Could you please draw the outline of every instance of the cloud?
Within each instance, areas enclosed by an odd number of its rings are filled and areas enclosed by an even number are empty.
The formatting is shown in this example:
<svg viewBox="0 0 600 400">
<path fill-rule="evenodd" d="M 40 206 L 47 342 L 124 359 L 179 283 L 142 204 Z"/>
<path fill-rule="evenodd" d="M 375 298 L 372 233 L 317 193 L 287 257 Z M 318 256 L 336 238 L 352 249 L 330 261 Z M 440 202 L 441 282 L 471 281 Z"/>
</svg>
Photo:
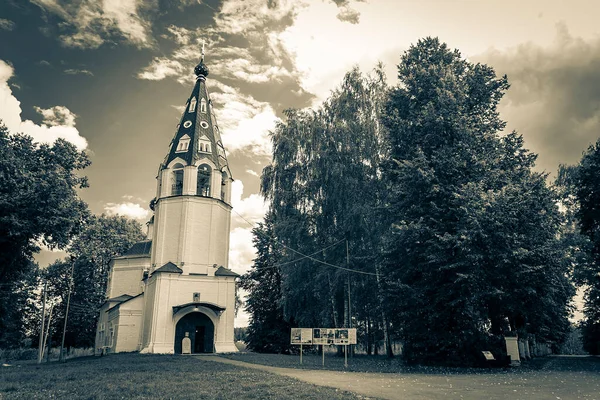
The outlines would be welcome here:
<svg viewBox="0 0 600 400">
<path fill-rule="evenodd" d="M 15 29 L 16 25 L 13 21 L 6 19 L 0 18 L 0 29 L 5 30 L 11 31 Z"/>
<path fill-rule="evenodd" d="M 233 229 L 230 234 L 229 268 L 240 274 L 242 274 L 249 270 L 256 255 L 256 251 L 252 243 L 252 233 L 250 229 L 238 227 Z"/>
<path fill-rule="evenodd" d="M 140 79 L 151 80 L 161 80 L 167 77 L 172 76 L 181 76 L 184 70 L 183 66 L 180 62 L 175 60 L 171 60 L 165 57 L 156 57 L 149 66 L 145 67 L 142 71 L 138 73 L 137 77 Z"/>
<path fill-rule="evenodd" d="M 350 8 L 350 0 L 332 0 L 333 3 L 337 5 L 340 10 L 336 17 L 343 22 L 348 22 L 352 24 L 358 24 L 360 17 L 360 13 L 354 9 Z"/>
<path fill-rule="evenodd" d="M 268 209 L 268 206 L 263 197 L 258 194 L 254 194 L 242 199 L 244 187 L 242 180 L 235 180 L 232 185 L 232 199 L 233 213 L 232 215 L 234 223 L 251 230 L 256 223 L 263 221 L 264 216 Z"/>
<path fill-rule="evenodd" d="M 278 119 L 269 103 L 256 101 L 252 96 L 243 94 L 237 89 L 213 80 L 211 85 L 217 90 L 209 95 L 215 104 L 218 123 L 222 133 L 226 149 L 231 153 L 239 150 L 250 151 L 258 155 L 271 155 L 271 141 L 269 135 L 269 131 L 274 129 Z"/>
<path fill-rule="evenodd" d="M 50 126 L 60 126 L 62 125 L 71 127 L 75 127 L 75 121 L 76 115 L 67 108 L 63 106 L 55 106 L 51 108 L 47 109 L 43 109 L 39 107 L 35 106 L 34 108 L 36 112 L 40 113 L 43 117 L 43 124 Z"/>
<path fill-rule="evenodd" d="M 260 176 L 256 171 L 249 169 L 247 169 L 246 172 L 247 173 L 251 175 L 256 177 L 260 177 Z"/>
<path fill-rule="evenodd" d="M 215 28 L 218 32 L 230 34 L 239 34 L 251 32 L 264 32 L 266 27 L 269 31 L 285 28 L 291 22 L 299 10 L 307 6 L 306 2 L 294 0 L 267 1 L 261 0 L 226 0 L 223 3 L 219 13 L 215 16 Z"/>
<path fill-rule="evenodd" d="M 119 215 L 134 219 L 142 220 L 146 219 L 150 215 L 150 211 L 136 203 L 128 202 L 121 203 L 107 203 L 104 209 L 107 215 Z"/>
<path fill-rule="evenodd" d="M 72 75 L 82 74 L 92 76 L 94 76 L 94 74 L 90 71 L 86 69 L 67 69 L 63 71 L 65 74 Z"/>
<path fill-rule="evenodd" d="M 47 12 L 59 17 L 64 21 L 58 24 L 60 32 L 64 32 L 60 37 L 65 46 L 80 48 L 98 48 L 107 40 L 119 36 L 140 48 L 152 46 L 151 29 L 151 23 L 143 16 L 148 11 L 156 8 L 156 1 L 147 2 L 140 0 L 83 0 L 75 2 L 70 2 L 58 0 L 30 0 Z"/>
<path fill-rule="evenodd" d="M 57 106 L 46 109 L 35 107 L 36 111 L 43 115 L 44 120 L 40 126 L 29 120 L 22 121 L 20 103 L 13 94 L 8 82 L 14 73 L 13 67 L 0 59 L 0 118 L 7 127 L 11 133 L 17 133 L 22 132 L 33 137 L 34 141 L 42 143 L 53 143 L 56 139 L 61 138 L 73 143 L 80 150 L 87 148 L 87 140 L 79 134 L 79 132 L 75 126 L 75 114 L 71 112 L 68 108 L 61 106 Z"/>
<path fill-rule="evenodd" d="M 527 147 L 539 154 L 538 168 L 551 173 L 555 172 L 559 163 L 575 163 L 579 161 L 582 151 L 600 136 L 600 39 L 585 41 L 571 36 L 564 25 L 558 24 L 556 38 L 551 46 L 543 47 L 530 43 L 526 43 L 504 51 L 491 50 L 476 58 L 495 68 L 497 74 L 507 74 L 511 87 L 500 104 L 501 117 L 508 121 L 507 130 L 516 130 L 523 134 Z"/>
</svg>

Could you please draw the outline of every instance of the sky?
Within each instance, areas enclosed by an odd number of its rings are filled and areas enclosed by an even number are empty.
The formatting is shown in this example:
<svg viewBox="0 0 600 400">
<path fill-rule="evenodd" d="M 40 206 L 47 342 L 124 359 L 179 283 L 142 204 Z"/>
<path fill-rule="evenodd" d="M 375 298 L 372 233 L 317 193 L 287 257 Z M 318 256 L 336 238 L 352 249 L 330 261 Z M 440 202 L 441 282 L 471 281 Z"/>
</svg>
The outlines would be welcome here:
<svg viewBox="0 0 600 400">
<path fill-rule="evenodd" d="M 317 107 L 341 81 L 344 74 L 356 64 L 366 74 L 382 61 L 390 84 L 396 84 L 396 67 L 403 52 L 422 37 L 437 36 L 472 62 L 487 63 L 500 75 L 507 74 L 511 87 L 500 104 L 501 117 L 508 122 L 506 130 L 516 130 L 523 135 L 526 147 L 539 155 L 536 168 L 554 175 L 559 165 L 577 163 L 585 149 L 600 136 L 600 29 L 597 21 L 600 5 L 596 0 L 420 0 L 294 0 L 3 0 L 0 4 L 0 118 L 11 132 L 23 132 L 44 143 L 64 138 L 88 153 L 93 164 L 85 171 L 91 186 L 80 193 L 93 212 L 128 216 L 144 223 L 150 218 L 149 201 L 155 196 L 157 168 L 164 157 L 194 82 L 193 67 L 198 63 L 203 40 L 210 74 L 207 83 L 234 178 L 230 268 L 241 274 L 250 268 L 254 254 L 250 225 L 260 221 L 266 208 L 258 192 L 261 171 L 270 161 L 270 132 L 286 108 Z M 43 250 L 36 259 L 42 267 L 63 255 Z M 241 312 L 235 325 L 246 325 L 247 315 Z"/>
</svg>

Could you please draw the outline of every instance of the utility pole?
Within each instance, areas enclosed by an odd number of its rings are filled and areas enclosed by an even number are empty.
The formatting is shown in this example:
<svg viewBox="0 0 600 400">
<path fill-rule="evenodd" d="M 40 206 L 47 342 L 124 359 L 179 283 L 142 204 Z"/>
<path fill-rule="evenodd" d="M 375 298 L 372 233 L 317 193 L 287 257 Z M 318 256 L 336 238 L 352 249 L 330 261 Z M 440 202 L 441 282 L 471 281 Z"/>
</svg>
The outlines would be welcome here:
<svg viewBox="0 0 600 400">
<path fill-rule="evenodd" d="M 348 293 L 348 328 L 351 329 L 352 327 L 352 318 L 351 299 L 351 295 L 350 272 L 348 271 L 347 279 Z M 349 246 L 348 239 L 346 239 L 346 265 L 348 269 L 350 269 L 349 258 Z M 352 345 L 350 345 L 350 349 L 351 355 L 351 357 L 353 353 L 352 349 L 353 349 Z"/>
<path fill-rule="evenodd" d="M 69 281 L 69 287 L 67 303 L 65 313 L 62 338 L 59 359 L 62 362 L 66 362 L 66 358 L 64 355 L 64 346 L 68 317 L 70 302 L 71 293 L 74 285 L 73 278 L 74 270 L 74 266 L 75 262 L 73 257 L 71 257 L 71 271 Z"/>
<path fill-rule="evenodd" d="M 42 314 L 40 330 L 39 338 L 38 351 L 38 358 L 37 363 L 40 364 L 42 360 L 43 356 L 44 346 L 45 346 L 44 337 L 45 314 L 45 308 L 47 293 L 47 279 L 45 278 L 44 286 L 43 299 Z"/>
<path fill-rule="evenodd" d="M 48 347 L 47 360 L 48 363 L 50 359 L 51 341 L 49 346 L 47 343 L 49 338 L 50 328 L 53 311 L 53 305 L 51 305 L 50 308 L 48 320 L 46 330 L 46 334 L 44 340 L 44 353 L 46 349 L 46 347 Z M 42 357 L 43 359 L 43 354 Z"/>
</svg>

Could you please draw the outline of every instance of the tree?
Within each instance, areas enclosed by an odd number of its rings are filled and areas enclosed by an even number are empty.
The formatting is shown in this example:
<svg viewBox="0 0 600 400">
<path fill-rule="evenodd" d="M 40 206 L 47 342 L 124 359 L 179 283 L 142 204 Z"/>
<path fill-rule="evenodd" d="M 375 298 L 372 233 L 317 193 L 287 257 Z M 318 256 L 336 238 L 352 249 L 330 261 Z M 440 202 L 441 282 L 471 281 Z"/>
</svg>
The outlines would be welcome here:
<svg viewBox="0 0 600 400">
<path fill-rule="evenodd" d="M 121 216 L 111 216 L 101 215 L 88 218 L 78 234 L 69 246 L 70 259 L 56 262 L 49 267 L 46 275 L 49 282 L 49 294 L 60 306 L 55 309 L 57 325 L 56 335 L 62 334 L 62 330 L 72 263 L 74 263 L 73 274 L 73 287 L 65 342 L 65 346 L 86 347 L 93 346 L 95 338 L 98 309 L 106 299 L 106 292 L 111 259 L 123 254 L 136 242 L 142 240 L 144 236 L 138 223 L 134 221 Z"/>
<path fill-rule="evenodd" d="M 285 321 L 283 313 L 282 300 L 283 294 L 281 284 L 281 272 L 277 264 L 281 258 L 280 248 L 273 236 L 273 227 L 271 218 L 267 216 L 264 223 L 259 223 L 257 227 L 253 229 L 253 243 L 257 250 L 257 255 L 251 270 L 242 276 L 240 285 L 242 289 L 247 290 L 246 310 L 250 313 L 250 322 L 245 334 L 245 340 L 249 349 L 259 352 L 276 353 L 288 353 L 291 346 L 289 339 L 291 324 Z"/>
<path fill-rule="evenodd" d="M 361 324 L 370 324 L 364 331 L 371 332 L 382 324 L 378 323 L 381 313 L 376 300 L 375 263 L 379 237 L 376 210 L 380 197 L 379 167 L 383 136 L 379 119 L 386 91 L 385 76 L 379 66 L 372 76 L 364 76 L 356 67 L 346 74 L 341 84 L 317 110 L 286 110 L 284 120 L 278 124 L 272 135 L 273 147 L 273 162 L 263 170 L 261 189 L 263 195 L 269 200 L 274 236 L 281 245 L 281 260 L 286 266 L 281 271 L 283 294 L 282 303 L 285 319 L 303 326 L 347 326 L 352 323 L 350 314 L 351 310 L 360 310 Z M 358 273 L 353 273 L 319 263 L 314 259 L 338 266 L 349 266 Z M 349 296 L 355 300 L 350 305 L 348 290 L 357 294 L 360 288 L 360 296 Z M 350 261 L 346 256 L 346 239 L 350 248 Z"/>
<path fill-rule="evenodd" d="M 577 214 L 581 231 L 589 240 L 589 252 L 590 262 L 580 264 L 577 273 L 580 282 L 586 286 L 584 315 L 585 319 L 582 324 L 582 336 L 585 350 L 593 354 L 600 354 L 600 173 L 600 138 L 595 144 L 590 146 L 583 156 L 573 175 L 575 181 L 576 195 L 579 205 Z"/>
<path fill-rule="evenodd" d="M 38 251 L 41 244 L 50 248 L 65 248 L 76 233 L 88 212 L 87 205 L 77 196 L 77 190 L 87 187 L 87 179 L 76 174 L 91 164 L 86 154 L 77 150 L 74 145 L 60 138 L 52 145 L 34 143 L 32 138 L 26 135 L 9 133 L 6 127 L 0 123 L 0 283 L 0 298 L 7 299 L 19 290 L 17 282 L 22 281 L 30 272 L 34 253 Z M 22 323 L 11 319 L 14 314 L 15 303 L 1 301 L 0 306 L 0 343 L 16 345 L 15 338 L 7 341 L 7 337 L 18 338 L 17 332 L 23 332 Z"/>
<path fill-rule="evenodd" d="M 498 78 L 491 67 L 465 61 L 457 50 L 452 51 L 436 38 L 426 38 L 411 47 L 402 57 L 398 69 L 399 84 L 391 92 L 383 120 L 388 132 L 389 158 L 383 162 L 384 180 L 387 185 L 386 213 L 392 222 L 385 237 L 385 291 L 394 330 L 404 340 L 403 355 L 411 362 L 475 365 L 482 349 L 502 351 L 500 335 L 513 331 L 523 335 L 534 334 L 541 340 L 561 340 L 568 332 L 568 301 L 573 292 L 557 239 L 561 218 L 555 203 L 555 194 L 545 185 L 545 175 L 532 171 L 536 156 L 523 148 L 523 138 L 514 132 L 504 136 L 498 135 L 506 124 L 498 117 L 497 105 L 509 85 L 505 76 Z"/>
</svg>

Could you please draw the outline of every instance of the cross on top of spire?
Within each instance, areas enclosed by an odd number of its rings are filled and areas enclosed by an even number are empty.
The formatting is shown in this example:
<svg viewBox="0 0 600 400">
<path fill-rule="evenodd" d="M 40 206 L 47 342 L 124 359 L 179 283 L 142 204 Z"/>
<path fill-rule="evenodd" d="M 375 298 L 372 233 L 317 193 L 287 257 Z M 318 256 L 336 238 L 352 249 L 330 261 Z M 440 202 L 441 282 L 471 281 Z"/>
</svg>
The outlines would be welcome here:
<svg viewBox="0 0 600 400">
<path fill-rule="evenodd" d="M 203 40 L 202 42 L 201 59 L 199 63 L 195 68 L 194 71 L 198 78 L 206 78 L 209 72 L 208 67 L 204 64 L 205 50 L 205 41 Z"/>
</svg>

